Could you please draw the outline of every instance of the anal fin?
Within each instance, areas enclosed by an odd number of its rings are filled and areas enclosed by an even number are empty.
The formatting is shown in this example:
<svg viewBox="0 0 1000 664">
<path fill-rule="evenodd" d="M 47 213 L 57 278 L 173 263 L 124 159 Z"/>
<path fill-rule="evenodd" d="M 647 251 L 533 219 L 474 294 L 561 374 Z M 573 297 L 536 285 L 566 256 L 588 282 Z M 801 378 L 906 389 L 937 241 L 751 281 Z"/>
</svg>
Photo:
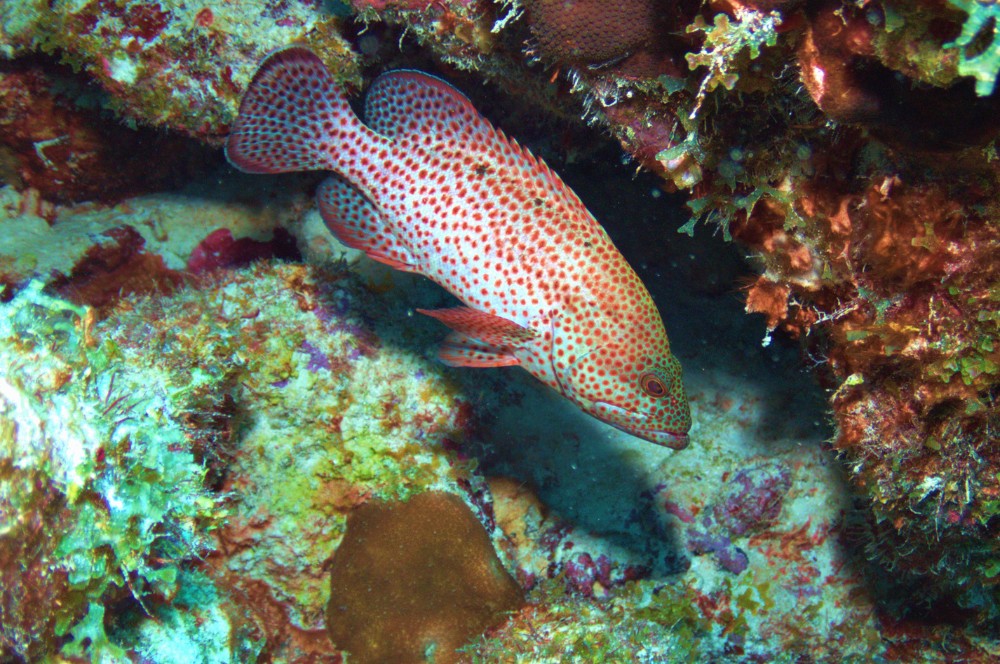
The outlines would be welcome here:
<svg viewBox="0 0 1000 664">
<path fill-rule="evenodd" d="M 363 251 L 372 259 L 403 271 L 419 272 L 407 250 L 388 229 L 376 206 L 350 183 L 339 176 L 333 175 L 322 183 L 316 193 L 320 213 L 327 226 L 340 242 L 349 247 Z"/>
</svg>

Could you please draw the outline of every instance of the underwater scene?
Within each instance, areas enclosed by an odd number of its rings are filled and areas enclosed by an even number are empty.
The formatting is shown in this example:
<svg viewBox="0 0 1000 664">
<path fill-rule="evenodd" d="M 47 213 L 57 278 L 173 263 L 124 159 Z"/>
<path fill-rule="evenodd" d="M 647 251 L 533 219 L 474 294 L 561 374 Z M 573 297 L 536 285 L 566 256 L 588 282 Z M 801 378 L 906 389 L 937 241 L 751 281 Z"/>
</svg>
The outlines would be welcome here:
<svg viewBox="0 0 1000 664">
<path fill-rule="evenodd" d="M 0 0 L 0 662 L 386 664 L 1000 662 L 1000 2 L 977 0 Z"/>
</svg>

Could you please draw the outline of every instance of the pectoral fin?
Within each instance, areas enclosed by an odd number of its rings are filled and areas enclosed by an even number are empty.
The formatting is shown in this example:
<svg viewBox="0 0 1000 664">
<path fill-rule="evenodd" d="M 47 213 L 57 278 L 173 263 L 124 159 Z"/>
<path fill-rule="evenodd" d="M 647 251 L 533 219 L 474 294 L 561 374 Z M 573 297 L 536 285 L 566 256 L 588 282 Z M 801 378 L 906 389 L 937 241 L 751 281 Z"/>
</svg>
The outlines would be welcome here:
<svg viewBox="0 0 1000 664">
<path fill-rule="evenodd" d="M 513 351 L 531 340 L 537 333 L 508 319 L 468 307 L 430 310 L 417 309 L 418 312 L 438 319 L 454 331 L 443 343 L 439 351 L 439 357 L 443 362 L 452 366 L 489 367 L 516 365 L 520 363 Z"/>
<path fill-rule="evenodd" d="M 442 343 L 438 351 L 438 358 L 445 364 L 450 366 L 473 367 L 477 368 L 511 366 L 519 364 L 520 360 L 514 356 L 511 352 L 502 350 L 477 341 L 457 332 L 452 332 Z"/>
<path fill-rule="evenodd" d="M 520 346 L 534 338 L 535 332 L 508 319 L 468 307 L 455 307 L 453 308 L 429 310 L 417 309 L 419 313 L 436 318 L 455 331 L 491 346 L 509 348 Z"/>
<path fill-rule="evenodd" d="M 340 176 L 332 175 L 321 184 L 317 192 L 317 198 L 320 214 L 327 226 L 340 242 L 349 247 L 363 251 L 372 259 L 403 271 L 418 272 L 408 251 L 389 231 L 378 210 L 361 192 Z"/>
</svg>

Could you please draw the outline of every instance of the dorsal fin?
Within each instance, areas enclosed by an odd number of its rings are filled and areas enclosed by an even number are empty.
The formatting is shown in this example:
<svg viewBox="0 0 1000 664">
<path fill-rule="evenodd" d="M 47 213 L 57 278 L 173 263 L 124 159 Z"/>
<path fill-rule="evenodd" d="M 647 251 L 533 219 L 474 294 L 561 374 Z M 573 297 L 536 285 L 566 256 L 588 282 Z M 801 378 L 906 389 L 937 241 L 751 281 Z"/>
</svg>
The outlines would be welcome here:
<svg viewBox="0 0 1000 664">
<path fill-rule="evenodd" d="M 365 101 L 365 121 L 372 130 L 389 138 L 414 140 L 424 147 L 432 147 L 444 139 L 462 141 L 471 141 L 477 133 L 493 128 L 475 109 L 471 102 L 458 90 L 443 80 L 425 73 L 413 70 L 397 70 L 380 75 L 372 84 L 367 93 Z"/>
<path fill-rule="evenodd" d="M 472 154 L 486 158 L 502 169 L 517 169 L 523 178 L 535 180 L 571 207 L 585 208 L 574 192 L 539 158 L 497 129 L 478 112 L 467 97 L 447 82 L 433 76 L 413 70 L 397 70 L 380 75 L 369 88 L 365 103 L 365 121 L 376 133 L 400 141 L 410 142 L 427 150 L 449 149 L 457 154 Z"/>
</svg>

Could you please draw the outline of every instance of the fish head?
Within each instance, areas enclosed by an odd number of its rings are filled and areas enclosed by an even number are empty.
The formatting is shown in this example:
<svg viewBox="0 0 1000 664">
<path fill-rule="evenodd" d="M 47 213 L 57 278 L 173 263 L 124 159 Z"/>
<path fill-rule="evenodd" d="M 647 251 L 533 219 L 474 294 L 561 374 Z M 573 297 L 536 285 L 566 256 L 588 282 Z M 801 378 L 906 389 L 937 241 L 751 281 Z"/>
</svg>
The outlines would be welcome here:
<svg viewBox="0 0 1000 664">
<path fill-rule="evenodd" d="M 565 394 L 589 414 L 621 430 L 648 441 L 675 449 L 683 449 L 689 444 L 688 433 L 692 423 L 689 403 L 684 389 L 680 363 L 669 351 L 669 347 L 661 348 L 660 352 L 634 352 L 633 344 L 623 341 L 599 346 L 571 359 L 566 371 L 560 379 Z"/>
</svg>

